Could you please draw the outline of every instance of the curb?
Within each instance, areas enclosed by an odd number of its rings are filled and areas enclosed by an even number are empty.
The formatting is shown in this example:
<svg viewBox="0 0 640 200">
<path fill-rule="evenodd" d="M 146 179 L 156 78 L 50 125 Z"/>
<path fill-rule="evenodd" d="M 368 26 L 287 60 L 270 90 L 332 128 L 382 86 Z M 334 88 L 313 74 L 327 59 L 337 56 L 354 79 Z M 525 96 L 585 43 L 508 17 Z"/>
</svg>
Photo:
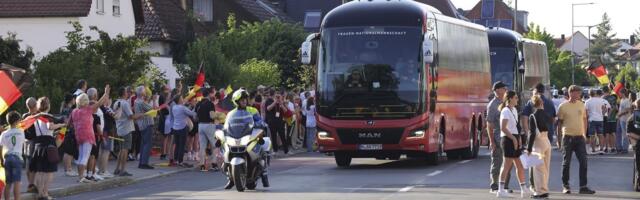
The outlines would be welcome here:
<svg viewBox="0 0 640 200">
<path fill-rule="evenodd" d="M 58 198 L 91 191 L 103 190 L 113 188 L 129 185 L 148 180 L 171 175 L 183 172 L 194 170 L 196 168 L 184 168 L 172 171 L 162 172 L 144 177 L 138 178 L 124 177 L 120 177 L 108 179 L 95 183 L 93 183 L 78 185 L 65 188 L 59 188 L 50 190 L 49 193 L 52 196 Z M 36 200 L 36 193 L 21 193 L 21 199 Z"/>
<path fill-rule="evenodd" d="M 177 170 L 164 172 L 160 172 L 155 174 L 143 177 L 138 178 L 124 177 L 120 177 L 108 179 L 95 183 L 83 184 L 69 187 L 65 188 L 60 188 L 52 189 L 48 192 L 52 196 L 58 198 L 69 196 L 85 192 L 103 190 L 107 189 L 120 187 L 133 184 L 144 181 L 167 176 L 183 172 L 195 170 L 197 168 L 182 168 Z M 273 159 L 278 159 L 290 157 L 298 154 L 306 152 L 306 150 L 292 150 L 291 153 L 286 155 L 282 154 L 273 155 Z M 32 200 L 36 199 L 36 193 L 21 193 L 21 199 Z"/>
</svg>

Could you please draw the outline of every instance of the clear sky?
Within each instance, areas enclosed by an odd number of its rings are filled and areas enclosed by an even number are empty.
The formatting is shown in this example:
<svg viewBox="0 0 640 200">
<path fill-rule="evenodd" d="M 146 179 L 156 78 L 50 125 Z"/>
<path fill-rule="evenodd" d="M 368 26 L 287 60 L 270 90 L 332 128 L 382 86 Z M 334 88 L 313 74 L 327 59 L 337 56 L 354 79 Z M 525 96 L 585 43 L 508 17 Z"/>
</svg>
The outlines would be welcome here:
<svg viewBox="0 0 640 200">
<path fill-rule="evenodd" d="M 593 5 L 576 5 L 574 8 L 574 25 L 579 26 L 594 25 L 601 22 L 602 16 L 605 12 L 610 16 L 613 32 L 617 33 L 616 38 L 623 38 L 628 39 L 631 34 L 640 27 L 640 0 L 518 0 L 518 10 L 525 10 L 529 12 L 528 20 L 542 26 L 555 37 L 559 38 L 561 34 L 570 35 L 571 31 L 571 12 L 572 4 L 577 3 L 586 3 L 593 2 Z M 481 0 L 451 0 L 456 7 L 469 10 Z M 588 28 L 575 28 L 576 31 L 581 31 L 586 35 Z M 592 28 L 592 33 L 597 32 L 596 28 Z M 507 2 L 510 0 L 503 0 Z"/>
</svg>

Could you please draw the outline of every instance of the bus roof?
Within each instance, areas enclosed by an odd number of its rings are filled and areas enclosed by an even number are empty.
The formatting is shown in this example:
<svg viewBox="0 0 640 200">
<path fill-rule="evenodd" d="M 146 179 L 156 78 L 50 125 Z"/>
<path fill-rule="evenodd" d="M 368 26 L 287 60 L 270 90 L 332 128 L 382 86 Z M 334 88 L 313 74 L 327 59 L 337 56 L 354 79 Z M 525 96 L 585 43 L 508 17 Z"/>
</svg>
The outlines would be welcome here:
<svg viewBox="0 0 640 200">
<path fill-rule="evenodd" d="M 487 28 L 487 31 L 489 42 L 490 47 L 513 47 L 515 48 L 517 46 L 518 42 L 522 40 L 522 36 L 518 33 L 511 30 L 502 28 L 494 27 L 489 27 L 491 28 Z"/>
<path fill-rule="evenodd" d="M 427 5 L 410 0 L 396 0 L 392 1 L 386 0 L 359 0 L 344 4 L 330 11 L 325 17 L 322 24 L 322 28 L 357 26 L 410 26 L 421 27 L 423 23 L 423 19 L 427 12 L 440 13 L 437 9 Z"/>
</svg>

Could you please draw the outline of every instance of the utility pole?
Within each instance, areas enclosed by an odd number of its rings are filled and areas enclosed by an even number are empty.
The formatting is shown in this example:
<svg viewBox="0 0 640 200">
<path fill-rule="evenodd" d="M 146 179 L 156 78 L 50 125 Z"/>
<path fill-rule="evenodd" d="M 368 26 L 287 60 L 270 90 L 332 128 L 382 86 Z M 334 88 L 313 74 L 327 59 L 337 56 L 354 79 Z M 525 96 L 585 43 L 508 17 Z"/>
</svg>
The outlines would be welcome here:
<svg viewBox="0 0 640 200">
<path fill-rule="evenodd" d="M 517 7 L 518 3 L 517 2 L 519 1 L 515 0 L 514 5 L 515 3 L 514 8 L 514 21 L 513 19 L 514 23 L 513 21 L 514 26 L 513 28 L 514 32 L 517 32 L 517 26 L 518 28 L 517 24 L 518 26 L 517 17 L 518 13 L 517 12 L 518 8 Z"/>
</svg>

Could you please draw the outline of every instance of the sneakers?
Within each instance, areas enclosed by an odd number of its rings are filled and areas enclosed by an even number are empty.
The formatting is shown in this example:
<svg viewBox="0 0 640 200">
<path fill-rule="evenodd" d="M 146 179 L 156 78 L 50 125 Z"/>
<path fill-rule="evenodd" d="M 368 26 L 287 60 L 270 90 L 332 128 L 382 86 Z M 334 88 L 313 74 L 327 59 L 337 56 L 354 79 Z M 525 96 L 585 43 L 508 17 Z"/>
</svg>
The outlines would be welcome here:
<svg viewBox="0 0 640 200">
<path fill-rule="evenodd" d="M 133 175 L 125 171 L 121 171 L 123 172 L 119 172 L 121 173 L 117 175 L 121 176 L 131 176 Z"/>
<path fill-rule="evenodd" d="M 570 188 L 568 187 L 563 187 L 563 189 L 562 193 L 565 194 L 571 194 Z"/>
<path fill-rule="evenodd" d="M 596 192 L 587 187 L 581 187 L 579 193 L 580 194 L 595 194 Z"/>
<path fill-rule="evenodd" d="M 91 183 L 96 182 L 95 179 L 94 179 L 91 177 L 84 177 L 78 181 L 81 183 Z"/>
<path fill-rule="evenodd" d="M 507 192 L 509 191 L 503 190 L 498 190 L 496 193 L 496 197 L 501 198 L 509 198 L 512 196 Z"/>
<path fill-rule="evenodd" d="M 95 174 L 90 178 L 92 178 L 97 181 L 101 181 L 104 180 L 104 177 L 101 176 L 97 174 Z"/>
<path fill-rule="evenodd" d="M 187 160 L 192 161 L 193 160 L 193 156 L 191 152 L 188 152 L 187 155 Z"/>
<path fill-rule="evenodd" d="M 108 172 L 103 172 L 105 173 L 98 173 L 98 175 L 107 179 L 115 177 L 114 176 L 114 175 Z"/>
<path fill-rule="evenodd" d="M 31 184 L 28 186 L 27 193 L 38 193 L 38 189 L 37 188 L 34 184 Z"/>
<path fill-rule="evenodd" d="M 531 198 L 534 199 L 544 199 L 549 198 L 549 193 L 544 193 L 546 194 L 536 195 L 532 195 Z"/>
<path fill-rule="evenodd" d="M 74 177 L 78 176 L 78 173 L 72 170 L 68 171 L 66 171 L 65 174 L 65 176 L 72 177 Z"/>
<path fill-rule="evenodd" d="M 138 168 L 141 169 L 156 169 L 154 167 L 147 164 L 142 164 L 144 165 L 139 165 Z"/>
<path fill-rule="evenodd" d="M 492 194 L 496 194 L 498 191 L 498 189 L 490 189 L 490 193 Z"/>
<path fill-rule="evenodd" d="M 194 166 L 188 163 L 183 163 L 185 162 L 181 163 L 176 164 L 180 167 L 189 168 L 193 167 Z"/>
</svg>

